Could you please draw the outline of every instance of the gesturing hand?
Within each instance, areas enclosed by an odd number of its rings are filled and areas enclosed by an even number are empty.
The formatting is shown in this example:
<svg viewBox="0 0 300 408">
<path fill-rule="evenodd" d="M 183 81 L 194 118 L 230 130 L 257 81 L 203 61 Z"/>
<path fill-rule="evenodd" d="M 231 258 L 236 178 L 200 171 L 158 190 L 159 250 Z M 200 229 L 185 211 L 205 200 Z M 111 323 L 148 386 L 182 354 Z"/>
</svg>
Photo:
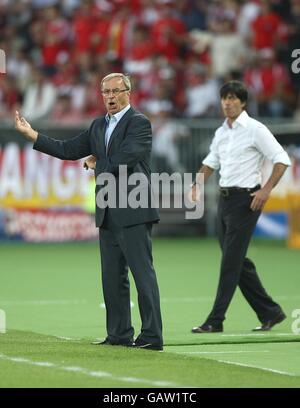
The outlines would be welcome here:
<svg viewBox="0 0 300 408">
<path fill-rule="evenodd" d="M 16 130 L 23 134 L 26 138 L 32 142 L 34 142 L 36 141 L 38 136 L 38 132 L 33 129 L 32 128 L 29 122 L 28 123 L 24 117 L 20 117 L 20 115 L 18 111 L 16 111 L 15 114 L 15 126 Z"/>
<path fill-rule="evenodd" d="M 86 170 L 90 169 L 94 170 L 96 167 L 96 157 L 92 155 L 88 157 L 84 162 L 83 166 Z"/>
</svg>

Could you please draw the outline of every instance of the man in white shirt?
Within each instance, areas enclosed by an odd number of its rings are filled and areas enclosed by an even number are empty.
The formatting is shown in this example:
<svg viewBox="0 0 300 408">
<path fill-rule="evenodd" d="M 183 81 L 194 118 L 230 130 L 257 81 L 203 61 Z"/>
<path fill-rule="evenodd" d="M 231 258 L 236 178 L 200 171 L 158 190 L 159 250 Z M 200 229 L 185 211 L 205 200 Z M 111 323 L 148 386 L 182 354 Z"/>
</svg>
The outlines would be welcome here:
<svg viewBox="0 0 300 408">
<path fill-rule="evenodd" d="M 198 173 L 204 173 L 204 183 L 215 170 L 220 169 L 220 199 L 218 207 L 218 236 L 222 252 L 222 257 L 218 289 L 212 310 L 204 323 L 192 329 L 192 333 L 201 333 L 222 332 L 226 313 L 237 286 L 257 315 L 262 325 L 253 330 L 262 331 L 270 330 L 274 325 L 283 321 L 286 317 L 280 305 L 274 302 L 263 287 L 256 271 L 255 265 L 246 255 L 252 234 L 262 209 L 268 199 L 272 189 L 278 182 L 291 162 L 287 154 L 269 130 L 263 124 L 248 116 L 245 110 L 248 94 L 247 90 L 243 83 L 238 81 L 228 81 L 220 90 L 222 109 L 226 118 L 222 126 L 217 129 L 210 148 L 210 152 L 204 160 L 203 164 Z M 264 158 L 271 160 L 274 166 L 271 174 L 265 185 L 261 187 L 262 176 L 261 171 Z M 191 190 L 191 197 L 193 201 L 200 200 L 199 192 L 200 176 L 196 178 Z"/>
</svg>

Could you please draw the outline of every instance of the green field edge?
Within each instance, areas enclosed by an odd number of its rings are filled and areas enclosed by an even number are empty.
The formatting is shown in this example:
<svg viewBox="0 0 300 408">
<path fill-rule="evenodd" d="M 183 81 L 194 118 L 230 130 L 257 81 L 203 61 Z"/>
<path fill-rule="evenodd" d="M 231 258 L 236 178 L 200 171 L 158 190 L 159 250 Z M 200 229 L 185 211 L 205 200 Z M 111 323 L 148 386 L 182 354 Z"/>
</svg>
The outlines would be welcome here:
<svg viewBox="0 0 300 408">
<path fill-rule="evenodd" d="M 300 342 L 300 338 L 284 339 L 279 339 L 273 338 L 275 339 L 257 339 L 249 340 L 249 339 L 233 341 L 215 340 L 209 341 L 189 342 L 167 343 L 166 342 L 165 347 L 184 346 L 210 345 L 228 345 L 233 344 L 231 345 L 246 344 L 257 344 L 261 343 L 265 344 L 280 343 L 295 343 Z"/>
<path fill-rule="evenodd" d="M 135 378 L 144 373 L 141 377 L 151 378 L 150 372 L 147 374 L 140 368 L 146 364 L 153 369 L 160 365 L 159 372 L 160 380 L 170 381 L 178 385 L 169 388 L 185 387 L 208 388 L 274 388 L 296 388 L 300 387 L 300 376 L 294 374 L 290 375 L 268 371 L 258 367 L 244 367 L 230 362 L 226 363 L 203 357 L 183 356 L 169 350 L 160 353 L 144 350 L 135 350 L 117 346 L 105 346 L 101 347 L 91 346 L 88 339 L 65 340 L 57 336 L 19 330 L 9 329 L 6 334 L 0 334 L 0 345 L 6 343 L 6 347 L 0 347 L 0 354 L 5 356 L 29 358 L 35 362 L 45 359 L 42 353 L 50 347 L 50 355 L 45 360 L 55 364 L 60 352 L 64 354 L 70 352 L 65 346 L 75 347 L 77 352 L 85 353 L 90 357 L 94 349 L 98 350 L 99 364 L 104 357 L 108 363 L 118 358 L 123 365 L 123 370 L 129 370 L 126 366 L 133 358 L 137 360 L 133 366 L 142 370 L 132 373 Z M 96 382 L 96 379 L 87 378 L 81 381 L 83 387 L 120 387 L 128 388 L 132 387 L 145 388 L 150 387 L 138 383 L 124 384 L 118 382 L 117 378 L 111 382 L 106 379 Z M 17 382 L 17 378 L 23 378 L 23 373 L 31 375 L 30 369 L 34 368 L 29 365 L 24 365 L 0 359 L 1 366 L 8 366 L 20 373 L 18 377 L 9 380 L 8 388 L 13 388 L 21 386 Z M 75 381 L 74 385 L 80 383 L 76 379 L 85 377 L 80 373 L 64 373 L 60 372 L 58 377 L 62 379 L 62 385 L 55 385 L 54 388 L 68 387 L 68 383 L 72 384 L 71 379 Z M 68 357 L 65 362 L 68 365 L 82 365 L 83 369 L 94 370 L 95 361 L 77 361 Z M 182 367 L 183 372 L 189 365 L 191 366 L 191 375 L 189 380 L 175 376 L 175 368 Z M 49 369 L 41 367 L 42 372 L 51 378 L 54 374 Z M 25 387 L 41 387 L 36 378 L 33 384 L 29 385 L 25 381 Z M 51 369 L 59 373 L 59 366 Z M 49 388 L 53 387 L 55 381 L 51 380 Z M 110 370 L 110 366 L 106 365 L 103 370 Z M 33 372 L 37 372 L 39 367 L 35 367 Z M 123 372 L 114 376 L 124 376 Z M 75 358 L 79 359 L 82 355 L 78 354 Z M 18 346 L 22 342 L 23 350 Z M 2 385 L 0 380 L 0 388 L 6 387 Z M 103 369 L 100 364 L 99 368 Z"/>
<path fill-rule="evenodd" d="M 300 335 L 283 335 L 279 337 L 276 335 L 269 334 L 257 336 L 250 337 L 251 335 L 243 337 L 239 336 L 238 338 L 234 339 L 227 340 L 220 338 L 215 337 L 221 335 L 209 334 L 199 335 L 199 340 L 195 341 L 189 341 L 181 342 L 183 341 L 173 342 L 165 342 L 164 347 L 192 346 L 205 345 L 229 345 L 264 343 L 262 344 L 283 343 L 300 343 Z M 35 331 L 22 330 L 11 328 L 4 334 L 25 333 L 29 333 L 35 335 L 57 339 L 64 340 L 64 336 L 55 335 L 51 334 L 46 334 L 41 332 Z M 85 343 L 95 341 L 96 339 L 90 336 L 86 336 L 74 337 L 66 336 L 66 341 L 75 342 L 81 342 Z M 208 339 L 207 336 L 214 336 L 214 338 Z"/>
</svg>

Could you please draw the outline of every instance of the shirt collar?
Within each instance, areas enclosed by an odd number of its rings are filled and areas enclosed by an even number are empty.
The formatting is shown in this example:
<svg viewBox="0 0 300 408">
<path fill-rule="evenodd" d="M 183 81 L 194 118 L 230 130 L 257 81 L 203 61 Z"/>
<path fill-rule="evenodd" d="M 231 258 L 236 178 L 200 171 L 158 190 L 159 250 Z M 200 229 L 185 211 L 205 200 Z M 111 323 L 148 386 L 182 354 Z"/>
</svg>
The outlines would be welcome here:
<svg viewBox="0 0 300 408">
<path fill-rule="evenodd" d="M 124 115 L 131 107 L 131 106 L 129 103 L 127 106 L 122 109 L 122 110 L 111 116 L 109 116 L 108 112 L 105 116 L 105 119 L 107 123 L 108 124 L 111 119 L 114 118 L 114 120 L 118 123 Z"/>
<path fill-rule="evenodd" d="M 240 125 L 245 128 L 247 127 L 249 119 L 249 116 L 245 110 L 243 110 L 236 120 L 234 122 L 232 128 L 234 128 Z M 227 119 L 225 119 L 224 123 L 223 121 L 223 126 L 228 129 L 229 127 L 227 121 Z"/>
</svg>

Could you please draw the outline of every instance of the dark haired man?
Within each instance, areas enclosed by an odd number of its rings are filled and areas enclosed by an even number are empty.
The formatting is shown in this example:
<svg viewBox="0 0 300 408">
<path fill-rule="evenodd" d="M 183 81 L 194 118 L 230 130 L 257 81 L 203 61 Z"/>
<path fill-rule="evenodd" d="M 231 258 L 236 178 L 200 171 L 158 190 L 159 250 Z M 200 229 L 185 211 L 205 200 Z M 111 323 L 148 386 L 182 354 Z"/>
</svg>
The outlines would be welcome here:
<svg viewBox="0 0 300 408">
<path fill-rule="evenodd" d="M 287 154 L 266 126 L 249 116 L 245 110 L 248 94 L 247 89 L 241 81 L 229 81 L 220 88 L 220 94 L 222 109 L 226 118 L 222 126 L 217 129 L 210 148 L 210 152 L 204 160 L 199 172 L 204 174 L 204 182 L 215 170 L 220 169 L 220 198 L 218 208 L 218 236 L 222 252 L 222 256 L 218 289 L 213 307 L 205 322 L 201 325 L 192 329 L 192 333 L 201 333 L 222 332 L 226 313 L 237 286 L 257 315 L 262 325 L 253 330 L 267 331 L 271 329 L 274 325 L 283 321 L 286 317 L 282 309 L 267 293 L 258 277 L 254 263 L 246 256 L 251 237 L 261 211 L 271 192 L 291 163 Z M 261 185 L 261 168 L 265 158 L 271 160 L 274 165 L 271 175 L 263 187 Z M 193 201 L 199 199 L 198 178 L 196 178 L 190 194 Z"/>
</svg>

